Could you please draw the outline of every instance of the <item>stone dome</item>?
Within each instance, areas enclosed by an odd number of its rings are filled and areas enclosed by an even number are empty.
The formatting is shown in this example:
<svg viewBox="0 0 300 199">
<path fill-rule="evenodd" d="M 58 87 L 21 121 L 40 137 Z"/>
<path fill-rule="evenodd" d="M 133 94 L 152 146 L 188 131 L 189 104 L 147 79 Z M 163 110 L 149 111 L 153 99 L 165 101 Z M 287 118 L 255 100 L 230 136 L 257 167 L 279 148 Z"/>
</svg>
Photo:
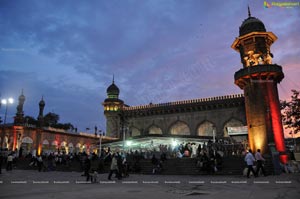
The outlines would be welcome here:
<svg viewBox="0 0 300 199">
<path fill-rule="evenodd" d="M 242 36 L 247 34 L 251 32 L 266 32 L 265 26 L 264 25 L 262 21 L 254 17 L 250 16 L 246 19 L 245 19 L 240 27 L 239 32 L 239 36 Z"/>
<path fill-rule="evenodd" d="M 44 102 L 43 97 L 39 103 L 39 106 L 45 106 L 45 100 Z"/>
<path fill-rule="evenodd" d="M 118 87 L 114 84 L 114 81 L 107 89 L 107 94 L 110 95 L 119 95 L 120 91 Z"/>
</svg>

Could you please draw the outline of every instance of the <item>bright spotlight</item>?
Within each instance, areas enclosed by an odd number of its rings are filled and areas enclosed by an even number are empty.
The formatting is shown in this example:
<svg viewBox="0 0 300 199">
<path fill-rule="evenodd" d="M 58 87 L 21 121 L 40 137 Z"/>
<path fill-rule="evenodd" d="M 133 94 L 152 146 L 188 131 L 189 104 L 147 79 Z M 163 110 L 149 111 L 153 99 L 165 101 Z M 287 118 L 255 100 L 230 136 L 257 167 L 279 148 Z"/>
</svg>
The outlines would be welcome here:
<svg viewBox="0 0 300 199">
<path fill-rule="evenodd" d="M 6 105 L 7 104 L 7 100 L 6 99 L 2 99 L 1 102 L 2 104 Z"/>
<path fill-rule="evenodd" d="M 177 146 L 178 142 L 175 140 L 172 141 L 172 146 L 175 147 Z"/>
<path fill-rule="evenodd" d="M 126 146 L 131 146 L 132 145 L 132 141 L 128 140 L 127 142 L 126 140 Z"/>
<path fill-rule="evenodd" d="M 14 100 L 13 98 L 9 98 L 8 101 L 10 104 L 13 104 Z"/>
</svg>

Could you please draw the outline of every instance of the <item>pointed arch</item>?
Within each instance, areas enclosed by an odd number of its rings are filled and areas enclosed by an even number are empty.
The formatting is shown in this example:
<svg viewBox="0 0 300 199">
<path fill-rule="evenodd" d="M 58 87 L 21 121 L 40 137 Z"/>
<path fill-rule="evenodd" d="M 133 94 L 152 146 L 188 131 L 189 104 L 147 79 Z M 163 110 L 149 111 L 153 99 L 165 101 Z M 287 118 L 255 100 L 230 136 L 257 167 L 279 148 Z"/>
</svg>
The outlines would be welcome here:
<svg viewBox="0 0 300 199">
<path fill-rule="evenodd" d="M 32 144 L 33 143 L 33 139 L 30 137 L 27 136 L 22 139 L 22 143 Z"/>
<path fill-rule="evenodd" d="M 155 125 L 151 125 L 148 129 L 148 134 L 162 134 L 162 129 L 159 127 Z"/>
<path fill-rule="evenodd" d="M 44 139 L 42 143 L 44 145 L 49 145 L 49 141 L 46 139 Z"/>
<path fill-rule="evenodd" d="M 207 120 L 206 120 L 200 124 L 197 129 L 197 135 L 200 136 L 213 136 L 214 123 L 211 122 Z"/>
<path fill-rule="evenodd" d="M 237 127 L 244 126 L 243 122 L 241 122 L 241 121 L 237 119 L 232 117 L 233 118 L 231 118 L 224 123 L 223 127 L 224 137 L 229 137 L 227 127 Z"/>
<path fill-rule="evenodd" d="M 190 135 L 190 130 L 189 126 L 184 122 L 182 121 L 179 121 L 175 122 L 172 126 L 171 124 L 170 130 L 170 134 L 175 135 Z"/>
<path fill-rule="evenodd" d="M 141 135 L 141 131 L 137 128 L 133 126 L 131 126 L 129 130 L 131 137 L 140 136 Z"/>
</svg>

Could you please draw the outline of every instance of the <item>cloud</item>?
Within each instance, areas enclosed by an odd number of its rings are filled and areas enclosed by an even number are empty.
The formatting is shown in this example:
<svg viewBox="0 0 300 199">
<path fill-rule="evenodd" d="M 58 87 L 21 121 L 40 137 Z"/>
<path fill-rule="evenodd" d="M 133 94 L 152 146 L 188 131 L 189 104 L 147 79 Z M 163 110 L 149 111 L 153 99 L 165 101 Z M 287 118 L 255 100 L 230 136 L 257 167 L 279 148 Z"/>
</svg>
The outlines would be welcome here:
<svg viewBox="0 0 300 199">
<path fill-rule="evenodd" d="M 0 5 L 0 23 L 2 27 L 0 31 L 0 70 L 4 71 L 0 80 L 1 86 L 8 80 L 18 77 L 9 87 L 2 86 L 3 93 L 14 92 L 19 93 L 23 86 L 26 91 L 28 107 L 38 110 L 36 105 L 42 93 L 47 96 L 46 107 L 62 114 L 61 118 L 79 123 L 82 129 L 98 120 L 102 127 L 105 123 L 101 103 L 106 97 L 106 89 L 111 83 L 113 73 L 115 77 L 115 81 L 121 90 L 121 98 L 128 104 L 132 105 L 163 102 L 236 93 L 242 92 L 233 82 L 233 73 L 241 68 L 239 53 L 233 51 L 230 47 L 238 33 L 239 27 L 247 15 L 247 2 L 241 1 L 228 1 L 224 4 L 217 1 L 177 1 L 169 0 L 159 1 L 155 0 L 143 1 L 136 0 L 120 1 L 33 1 L 9 1 L 1 0 Z M 297 67 L 299 63 L 299 11 L 288 9 L 279 11 L 275 8 L 263 9 L 263 2 L 251 1 L 251 7 L 252 15 L 262 20 L 265 24 L 268 30 L 273 31 L 279 38 L 272 48 L 275 62 L 283 65 L 286 77 L 294 80 L 295 74 L 299 74 Z M 282 86 L 288 91 L 292 85 L 283 82 Z M 15 49 L 15 51 L 5 51 L 5 49 Z M 36 111 L 31 114 L 36 115 Z"/>
</svg>

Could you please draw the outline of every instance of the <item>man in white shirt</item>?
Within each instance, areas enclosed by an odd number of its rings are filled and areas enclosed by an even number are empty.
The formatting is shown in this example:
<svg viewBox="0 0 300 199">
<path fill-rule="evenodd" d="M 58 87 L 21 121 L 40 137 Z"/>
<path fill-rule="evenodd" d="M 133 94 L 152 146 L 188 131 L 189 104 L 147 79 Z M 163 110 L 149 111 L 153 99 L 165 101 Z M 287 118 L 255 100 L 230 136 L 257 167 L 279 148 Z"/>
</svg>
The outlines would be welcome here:
<svg viewBox="0 0 300 199">
<path fill-rule="evenodd" d="M 252 151 L 250 148 L 249 150 L 245 157 L 245 160 L 247 164 L 248 170 L 247 175 L 247 177 L 248 179 L 250 174 L 251 170 L 255 177 L 257 176 L 257 175 L 253 168 L 253 167 L 255 160 L 254 155 L 253 157 Z"/>
<path fill-rule="evenodd" d="M 263 161 L 265 161 L 265 160 L 262 156 L 260 152 L 260 149 L 257 149 L 257 152 L 255 154 L 255 158 L 257 162 L 256 172 L 258 176 L 260 169 L 261 169 L 264 176 L 266 176 L 266 175 L 263 165 Z"/>
</svg>

